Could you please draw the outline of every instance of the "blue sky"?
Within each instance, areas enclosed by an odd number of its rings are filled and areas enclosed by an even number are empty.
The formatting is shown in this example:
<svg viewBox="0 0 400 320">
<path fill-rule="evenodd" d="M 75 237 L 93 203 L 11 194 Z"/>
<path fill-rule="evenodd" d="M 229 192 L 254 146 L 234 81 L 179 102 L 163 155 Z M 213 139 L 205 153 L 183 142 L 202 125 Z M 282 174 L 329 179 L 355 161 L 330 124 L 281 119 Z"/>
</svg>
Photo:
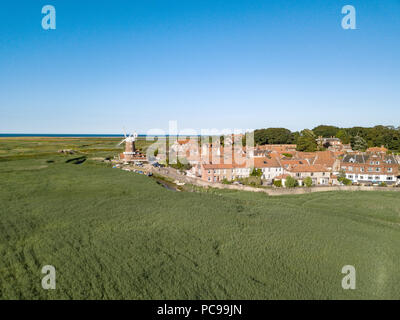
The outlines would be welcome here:
<svg viewBox="0 0 400 320">
<path fill-rule="evenodd" d="M 152 128 L 168 129 L 168 120 L 178 120 L 178 128 L 241 128 L 286 127 L 292 130 L 311 128 L 319 124 L 346 126 L 400 125 L 400 0 L 301 0 L 293 1 L 209 0 L 78 1 L 74 0 L 18 1 L 1 2 L 0 21 L 0 133 L 120 133 L 123 127 L 143 133 Z M 352 4 L 357 9 L 357 30 L 344 30 L 341 26 L 341 7 Z M 41 7 L 51 3 L 56 9 L 57 29 L 44 31 L 41 26 Z"/>
</svg>

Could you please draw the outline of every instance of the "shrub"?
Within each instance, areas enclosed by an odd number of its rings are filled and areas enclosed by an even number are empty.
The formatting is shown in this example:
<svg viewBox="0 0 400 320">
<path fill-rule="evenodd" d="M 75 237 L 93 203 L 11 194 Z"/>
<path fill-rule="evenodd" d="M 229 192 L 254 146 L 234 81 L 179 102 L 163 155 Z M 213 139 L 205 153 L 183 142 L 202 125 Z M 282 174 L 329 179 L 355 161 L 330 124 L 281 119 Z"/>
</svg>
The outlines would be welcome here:
<svg viewBox="0 0 400 320">
<path fill-rule="evenodd" d="M 386 184 L 388 183 L 382 182 L 378 185 L 381 187 L 387 187 L 388 185 Z"/>
<path fill-rule="evenodd" d="M 250 176 L 257 177 L 261 177 L 262 175 L 262 170 L 260 169 L 253 168 L 250 174 Z"/>
<path fill-rule="evenodd" d="M 352 185 L 352 181 L 348 179 L 343 177 L 339 177 L 338 180 L 338 181 L 347 186 Z"/>
<path fill-rule="evenodd" d="M 233 182 L 231 181 L 230 181 L 225 178 L 220 182 L 223 184 L 230 184 Z"/>
<path fill-rule="evenodd" d="M 298 181 L 292 177 L 290 176 L 289 176 L 286 178 L 285 187 L 290 188 L 294 188 L 298 186 Z"/>
<path fill-rule="evenodd" d="M 311 178 L 310 177 L 306 177 L 303 182 L 305 183 L 303 184 L 307 187 L 311 187 L 313 183 Z"/>
<path fill-rule="evenodd" d="M 273 183 L 274 186 L 277 187 L 282 187 L 282 181 L 280 180 L 274 180 Z"/>
<path fill-rule="evenodd" d="M 289 153 L 283 153 L 284 156 L 289 158 L 293 157 L 293 155 Z"/>
</svg>

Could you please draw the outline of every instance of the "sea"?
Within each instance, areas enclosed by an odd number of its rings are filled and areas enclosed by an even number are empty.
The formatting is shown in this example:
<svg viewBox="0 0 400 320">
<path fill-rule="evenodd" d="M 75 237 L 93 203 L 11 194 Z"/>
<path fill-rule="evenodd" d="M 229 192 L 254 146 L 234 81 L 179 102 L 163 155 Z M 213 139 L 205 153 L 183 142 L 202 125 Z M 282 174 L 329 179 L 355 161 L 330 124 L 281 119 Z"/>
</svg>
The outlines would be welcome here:
<svg viewBox="0 0 400 320">
<path fill-rule="evenodd" d="M 95 137 L 93 138 L 100 137 L 119 138 L 125 136 L 122 134 L 36 134 L 16 133 L 11 134 L 5 133 L 0 133 L 0 137 L 60 137 L 64 138 L 69 137 Z M 137 135 L 140 137 L 146 137 L 146 135 L 142 134 Z"/>
<path fill-rule="evenodd" d="M 66 138 L 70 137 L 72 138 L 76 137 L 81 138 L 91 138 L 89 137 L 100 138 L 102 137 L 107 138 L 120 138 L 125 136 L 122 134 L 37 134 L 15 133 L 0 133 L 0 137 L 57 137 Z M 154 135 L 138 134 L 138 137 L 167 137 L 170 135 Z M 181 137 L 185 137 L 187 136 L 183 136 Z"/>
</svg>

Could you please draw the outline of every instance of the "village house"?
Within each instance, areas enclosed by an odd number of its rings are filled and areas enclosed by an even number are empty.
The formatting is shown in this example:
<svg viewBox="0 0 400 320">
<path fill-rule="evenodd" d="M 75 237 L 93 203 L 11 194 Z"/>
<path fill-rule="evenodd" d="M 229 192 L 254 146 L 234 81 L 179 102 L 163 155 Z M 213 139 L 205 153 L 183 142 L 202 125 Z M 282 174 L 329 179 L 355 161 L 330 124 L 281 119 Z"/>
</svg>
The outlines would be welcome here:
<svg viewBox="0 0 400 320">
<path fill-rule="evenodd" d="M 319 147 L 322 148 L 322 147 L 328 149 L 326 150 L 335 151 L 342 151 L 351 152 L 352 150 L 351 145 L 349 144 L 343 144 L 339 138 L 333 137 L 325 137 L 319 136 L 316 140 Z"/>
<path fill-rule="evenodd" d="M 354 183 L 367 184 L 374 184 L 385 183 L 389 185 L 394 184 L 398 181 L 399 171 L 399 165 L 394 156 L 379 152 L 381 153 L 370 153 L 348 154 L 344 156 L 341 162 L 341 170 L 345 175 L 345 177 Z"/>
<path fill-rule="evenodd" d="M 280 154 L 286 153 L 291 154 L 289 153 L 294 153 L 296 150 L 297 145 L 293 144 L 284 144 L 280 145 L 272 144 L 270 145 L 257 145 L 254 147 L 249 151 L 249 155 L 250 157 L 257 156 L 265 156 L 271 153 L 272 152 L 276 152 Z"/>
<path fill-rule="evenodd" d="M 298 164 L 296 165 L 290 165 L 285 169 L 285 173 L 289 175 L 299 181 L 299 185 L 303 185 L 305 178 L 310 177 L 313 185 L 329 185 L 331 181 L 331 172 L 328 168 L 323 165 L 319 164 Z"/>
<path fill-rule="evenodd" d="M 367 149 L 366 152 L 369 153 L 374 153 L 387 154 L 388 150 L 389 149 L 385 148 L 383 145 L 380 147 L 372 147 Z"/>
<path fill-rule="evenodd" d="M 340 183 L 336 180 L 342 171 L 347 178 L 356 183 L 377 183 L 384 182 L 388 184 L 394 184 L 398 181 L 399 169 L 398 162 L 394 156 L 387 155 L 387 149 L 383 147 L 377 148 L 369 148 L 367 153 L 348 153 L 341 147 L 323 151 L 311 152 L 302 152 L 296 151 L 296 145 L 265 145 L 248 148 L 231 144 L 232 140 L 227 140 L 225 146 L 217 142 L 211 143 L 205 143 L 200 146 L 189 139 L 176 141 L 171 148 L 175 152 L 188 160 L 193 167 L 186 173 L 190 176 L 200 178 L 205 181 L 212 182 L 232 181 L 238 179 L 249 177 L 253 169 L 261 169 L 261 179 L 269 184 L 276 180 L 282 180 L 283 184 L 288 176 L 295 178 L 301 186 L 307 177 L 311 178 L 313 185 L 334 185 Z M 328 143 L 332 146 L 343 146 L 338 138 L 320 138 L 322 142 Z"/>
<path fill-rule="evenodd" d="M 252 160 L 254 160 L 253 164 L 252 164 L 255 169 L 260 169 L 262 173 L 261 179 L 267 180 L 268 181 L 272 181 L 277 176 L 282 174 L 283 173 L 283 169 L 281 164 L 280 163 L 278 158 L 274 157 L 256 157 Z"/>
<path fill-rule="evenodd" d="M 222 163 L 220 164 L 201 164 L 201 179 L 205 181 L 212 182 L 221 182 L 225 180 L 230 181 L 237 179 L 249 177 L 251 168 L 247 167 L 246 163 L 240 164 L 226 164 Z"/>
</svg>

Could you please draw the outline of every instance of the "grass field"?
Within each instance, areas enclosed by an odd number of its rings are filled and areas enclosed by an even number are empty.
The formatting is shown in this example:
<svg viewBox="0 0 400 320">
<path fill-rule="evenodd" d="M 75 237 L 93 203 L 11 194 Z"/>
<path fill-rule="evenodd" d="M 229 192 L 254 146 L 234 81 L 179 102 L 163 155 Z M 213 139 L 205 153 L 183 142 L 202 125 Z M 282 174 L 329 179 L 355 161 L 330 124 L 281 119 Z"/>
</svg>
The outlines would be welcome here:
<svg viewBox="0 0 400 320">
<path fill-rule="evenodd" d="M 0 299 L 354 299 L 400 299 L 400 198 L 397 192 L 330 192 L 293 196 L 269 197 L 265 194 L 222 190 L 213 190 L 201 192 L 174 192 L 165 189 L 148 177 L 112 168 L 89 158 L 116 154 L 115 140 L 42 140 L 0 139 Z M 49 264 L 55 266 L 57 274 L 57 290 L 43 290 L 41 286 L 41 267 Z M 343 290 L 341 285 L 343 265 L 355 265 L 357 272 L 357 290 Z M 87 158 L 85 162 L 69 161 L 78 155 L 60 155 L 55 151 L 62 148 L 79 149 Z"/>
</svg>

